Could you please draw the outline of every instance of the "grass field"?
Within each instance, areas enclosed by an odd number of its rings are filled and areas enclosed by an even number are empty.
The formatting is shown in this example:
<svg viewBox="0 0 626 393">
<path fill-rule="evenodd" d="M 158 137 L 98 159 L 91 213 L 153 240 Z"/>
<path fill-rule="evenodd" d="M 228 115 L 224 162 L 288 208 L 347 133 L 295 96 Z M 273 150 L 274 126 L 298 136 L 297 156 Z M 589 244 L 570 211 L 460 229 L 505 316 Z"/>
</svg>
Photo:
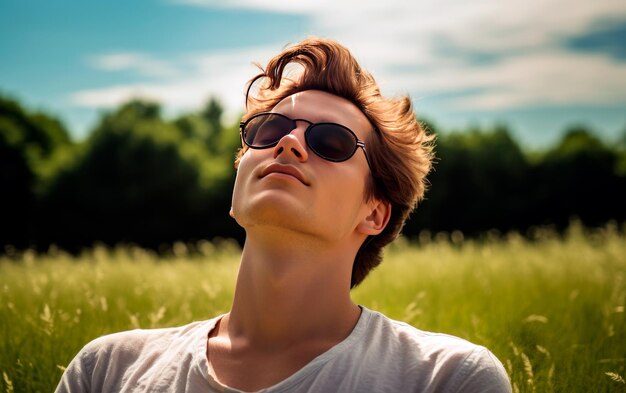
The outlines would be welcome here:
<svg viewBox="0 0 626 393">
<path fill-rule="evenodd" d="M 425 236 L 416 244 L 401 242 L 388 250 L 384 262 L 352 295 L 358 303 L 383 312 L 392 318 L 408 321 L 420 329 L 450 333 L 488 347 L 502 360 L 513 382 L 515 392 L 626 392 L 626 236 L 611 225 L 591 233 L 574 224 L 565 236 L 558 236 L 548 230 L 538 230 L 531 241 L 515 235 L 496 238 L 487 236 L 481 240 L 463 241 L 461 234 Z M 228 310 L 237 271 L 238 249 L 229 242 L 214 244 L 202 242 L 190 253 L 185 245 L 178 244 L 172 256 L 158 258 L 152 253 L 133 247 L 106 248 L 96 247 L 75 258 L 56 250 L 38 256 L 28 252 L 17 256 L 0 258 L 0 373 L 0 392 L 52 392 L 64 368 L 83 345 L 97 336 L 126 329 L 172 326 L 210 317 Z"/>
</svg>

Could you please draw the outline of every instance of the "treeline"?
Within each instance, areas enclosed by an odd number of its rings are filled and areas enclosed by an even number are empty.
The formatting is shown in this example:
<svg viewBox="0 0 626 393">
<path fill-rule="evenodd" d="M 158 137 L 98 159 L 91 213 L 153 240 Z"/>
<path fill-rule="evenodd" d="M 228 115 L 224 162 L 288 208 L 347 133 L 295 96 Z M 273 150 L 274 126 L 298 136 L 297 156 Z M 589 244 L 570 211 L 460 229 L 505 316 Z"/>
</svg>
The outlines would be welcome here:
<svg viewBox="0 0 626 393">
<path fill-rule="evenodd" d="M 234 155 L 240 144 L 237 124 L 224 126 L 221 121 L 223 109 L 216 100 L 209 100 L 202 110 L 165 120 L 158 104 L 138 101 L 129 102 L 104 115 L 85 141 L 73 142 L 63 124 L 53 116 L 28 110 L 12 99 L 0 98 L 0 253 L 8 247 L 46 249 L 53 244 L 74 252 L 98 242 L 107 244 L 128 243 L 159 249 L 179 240 L 190 242 L 223 236 L 243 240 L 243 232 L 228 215 L 235 172 L 233 165 Z M 404 234 L 410 237 L 418 235 L 422 230 L 439 231 L 459 230 L 471 236 L 491 229 L 524 231 L 532 226 L 550 224 L 562 229 L 574 216 L 589 226 L 601 225 L 610 220 L 625 221 L 626 214 L 626 133 L 619 144 L 608 146 L 583 127 L 570 129 L 558 144 L 540 153 L 525 153 L 504 126 L 489 130 L 475 130 L 439 135 L 436 149 L 438 160 L 429 178 L 431 185 L 426 197 L 405 227 Z"/>
</svg>

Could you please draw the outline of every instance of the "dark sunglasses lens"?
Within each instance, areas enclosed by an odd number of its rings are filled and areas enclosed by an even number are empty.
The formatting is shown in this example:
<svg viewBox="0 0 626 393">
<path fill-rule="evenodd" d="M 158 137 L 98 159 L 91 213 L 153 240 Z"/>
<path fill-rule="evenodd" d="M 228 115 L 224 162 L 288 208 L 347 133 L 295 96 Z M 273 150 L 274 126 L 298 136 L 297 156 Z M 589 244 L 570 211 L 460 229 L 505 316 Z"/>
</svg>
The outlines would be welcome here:
<svg viewBox="0 0 626 393">
<path fill-rule="evenodd" d="M 294 126 L 292 121 L 284 117 L 271 114 L 256 116 L 249 120 L 244 129 L 244 137 L 247 144 L 254 147 L 268 147 L 276 143 L 284 136 L 288 134 L 293 130 Z"/>
<path fill-rule="evenodd" d="M 347 160 L 353 155 L 356 149 L 356 137 L 348 130 L 338 125 L 321 123 L 313 126 L 307 131 L 306 139 L 309 146 L 317 155 L 328 160 L 338 162 Z"/>
</svg>

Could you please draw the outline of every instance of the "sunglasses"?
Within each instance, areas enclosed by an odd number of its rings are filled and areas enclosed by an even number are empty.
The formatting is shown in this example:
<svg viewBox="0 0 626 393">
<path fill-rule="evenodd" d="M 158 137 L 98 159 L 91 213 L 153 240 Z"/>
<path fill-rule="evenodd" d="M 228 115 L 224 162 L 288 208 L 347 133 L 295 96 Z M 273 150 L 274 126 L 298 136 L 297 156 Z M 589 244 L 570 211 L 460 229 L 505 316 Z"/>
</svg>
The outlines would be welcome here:
<svg viewBox="0 0 626 393">
<path fill-rule="evenodd" d="M 281 138 L 289 134 L 297 127 L 296 122 L 301 121 L 309 124 L 304 134 L 307 145 L 317 156 L 332 162 L 342 162 L 351 158 L 359 147 L 363 150 L 368 164 L 371 169 L 365 148 L 365 143 L 357 138 L 354 132 L 342 125 L 329 122 L 315 123 L 302 119 L 293 119 L 278 113 L 265 112 L 256 114 L 244 122 L 240 122 L 240 129 L 243 142 L 249 147 L 255 149 L 264 149 L 276 146 Z"/>
</svg>

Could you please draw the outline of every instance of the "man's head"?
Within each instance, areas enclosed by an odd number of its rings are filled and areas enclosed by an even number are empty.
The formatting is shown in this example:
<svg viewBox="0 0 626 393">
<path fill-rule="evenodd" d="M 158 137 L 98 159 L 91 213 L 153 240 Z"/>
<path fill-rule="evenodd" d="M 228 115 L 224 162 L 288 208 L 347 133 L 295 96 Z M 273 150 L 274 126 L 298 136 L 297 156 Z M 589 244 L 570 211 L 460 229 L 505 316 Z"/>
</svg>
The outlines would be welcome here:
<svg viewBox="0 0 626 393">
<path fill-rule="evenodd" d="M 408 97 L 394 98 L 383 98 L 373 77 L 359 65 L 347 49 L 335 41 L 323 39 L 311 38 L 288 48 L 271 60 L 263 71 L 250 81 L 246 97 L 247 112 L 244 118 L 248 119 L 258 113 L 270 111 L 286 98 L 300 92 L 315 90 L 326 92 L 351 102 L 367 119 L 374 130 L 365 141 L 371 176 L 367 177 L 363 198 L 367 201 L 376 199 L 388 202 L 392 206 L 389 222 L 381 233 L 367 239 L 359 249 L 353 265 L 351 287 L 358 285 L 372 269 L 382 261 L 382 248 L 398 236 L 406 219 L 425 193 L 425 178 L 431 167 L 433 137 L 425 132 L 417 120 Z M 238 154 L 236 166 L 247 149 L 245 146 Z"/>
</svg>

